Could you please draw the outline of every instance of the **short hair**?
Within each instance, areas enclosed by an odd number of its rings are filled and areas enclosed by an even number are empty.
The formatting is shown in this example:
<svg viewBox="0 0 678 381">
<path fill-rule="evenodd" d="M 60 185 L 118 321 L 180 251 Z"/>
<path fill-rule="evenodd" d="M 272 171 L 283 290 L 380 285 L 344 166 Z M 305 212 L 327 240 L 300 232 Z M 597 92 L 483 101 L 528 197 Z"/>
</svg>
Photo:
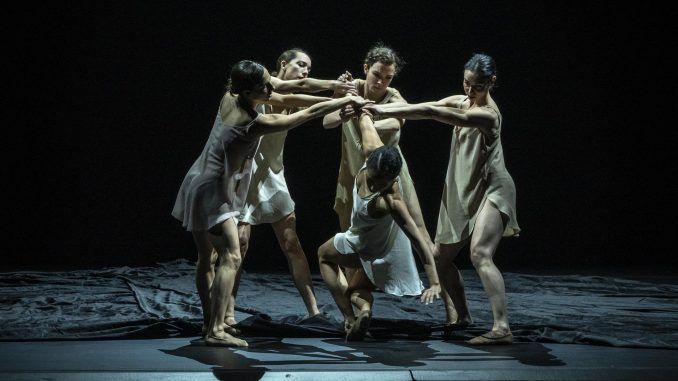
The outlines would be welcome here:
<svg viewBox="0 0 678 381">
<path fill-rule="evenodd" d="M 387 176 L 392 179 L 396 178 L 400 173 L 402 166 L 402 158 L 398 149 L 392 146 L 384 145 L 371 152 L 368 156 L 366 162 L 366 167 L 376 173 Z"/>
<path fill-rule="evenodd" d="M 380 62 L 386 65 L 394 64 L 395 68 L 395 74 L 398 74 L 402 68 L 405 64 L 405 62 L 398 54 L 394 49 L 386 45 L 381 42 L 378 42 L 372 46 L 367 53 L 364 62 L 370 68 L 375 62 Z"/>
<path fill-rule="evenodd" d="M 493 76 L 497 76 L 497 69 L 496 64 L 493 58 L 486 54 L 482 53 L 474 53 L 468 61 L 464 64 L 464 70 L 468 70 L 477 74 L 480 81 L 486 82 Z"/>
<path fill-rule="evenodd" d="M 249 60 L 241 60 L 232 66 L 227 86 L 227 91 L 234 95 L 246 90 L 252 90 L 255 86 L 263 84 L 264 67 L 259 63 Z"/>
<path fill-rule="evenodd" d="M 310 59 L 310 55 L 304 50 L 300 48 L 295 47 L 287 50 L 282 53 L 278 58 L 276 62 L 276 67 L 275 71 L 270 74 L 273 76 L 277 76 L 281 69 L 281 62 L 284 61 L 289 62 L 294 59 L 300 54 L 306 54 Z"/>
</svg>

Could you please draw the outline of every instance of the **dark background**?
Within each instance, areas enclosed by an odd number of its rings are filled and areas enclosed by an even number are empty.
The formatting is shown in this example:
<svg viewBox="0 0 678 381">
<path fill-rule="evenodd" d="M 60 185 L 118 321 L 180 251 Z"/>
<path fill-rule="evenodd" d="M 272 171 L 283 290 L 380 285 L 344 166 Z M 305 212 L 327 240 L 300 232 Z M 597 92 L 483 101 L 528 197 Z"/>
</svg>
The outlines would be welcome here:
<svg viewBox="0 0 678 381">
<path fill-rule="evenodd" d="M 507 166 L 516 183 L 518 219 L 523 234 L 502 241 L 496 260 L 503 270 L 517 271 L 538 268 L 557 271 L 616 268 L 666 272 L 674 268 L 675 206 L 675 60 L 675 11 L 637 5 L 632 8 L 583 2 L 411 2 L 407 6 L 400 2 L 150 2 L 143 4 L 110 2 L 62 3 L 8 10 L 13 26 L 6 59 L 16 71 L 6 71 L 8 81 L 18 84 L 8 96 L 10 121 L 5 127 L 10 148 L 5 151 L 7 180 L 6 248 L 2 269 L 61 269 L 106 266 L 140 266 L 179 258 L 196 259 L 192 238 L 170 214 L 182 177 L 201 150 L 212 124 L 231 63 L 245 58 L 259 61 L 272 70 L 281 51 L 298 45 L 313 56 L 313 78 L 335 78 L 346 69 L 362 79 L 362 58 L 371 45 L 380 40 L 396 49 L 408 63 L 392 84 L 411 102 L 434 100 L 462 92 L 462 66 L 472 53 L 481 50 L 497 60 L 500 84 L 493 95 L 504 116 L 502 139 Z M 290 132 L 285 150 L 286 178 L 297 205 L 298 231 L 313 270 L 317 270 L 316 248 L 339 230 L 332 206 L 339 159 L 339 129 L 324 131 L 317 119 Z M 402 133 L 401 146 L 409 164 L 430 232 L 434 233 L 453 129 L 431 121 L 408 121 Z M 254 228 L 246 270 L 286 270 L 286 264 L 268 224 Z M 462 267 L 470 266 L 466 255 L 458 259 Z"/>
</svg>

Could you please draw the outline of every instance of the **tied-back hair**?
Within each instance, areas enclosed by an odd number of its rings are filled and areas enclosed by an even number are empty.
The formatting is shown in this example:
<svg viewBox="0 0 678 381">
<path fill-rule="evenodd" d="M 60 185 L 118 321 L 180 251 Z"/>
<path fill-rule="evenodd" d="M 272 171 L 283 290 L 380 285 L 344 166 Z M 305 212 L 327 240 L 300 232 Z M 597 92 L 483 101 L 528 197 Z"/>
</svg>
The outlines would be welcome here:
<svg viewBox="0 0 678 381">
<path fill-rule="evenodd" d="M 384 175 L 391 179 L 396 178 L 400 173 L 402 166 L 402 159 L 398 149 L 392 146 L 383 145 L 369 154 L 366 163 L 367 168 L 376 173 Z"/>
<path fill-rule="evenodd" d="M 405 64 L 406 63 L 398 54 L 394 49 L 388 46 L 381 42 L 377 42 L 367 53 L 364 62 L 367 66 L 367 67 L 371 67 L 374 63 L 379 62 L 385 65 L 389 65 L 394 64 L 395 68 L 395 74 L 397 75 Z"/>
<path fill-rule="evenodd" d="M 487 54 L 481 53 L 474 53 L 464 66 L 464 70 L 467 70 L 476 73 L 478 76 L 480 81 L 485 83 L 489 81 L 493 76 L 497 76 L 497 69 L 496 64 L 493 58 Z M 496 84 L 489 87 L 490 91 L 494 87 L 496 87 Z"/>
<path fill-rule="evenodd" d="M 252 90 L 255 86 L 263 84 L 264 66 L 258 63 L 250 60 L 241 60 L 232 66 L 230 76 L 225 89 L 232 95 L 240 94 L 243 91 L 248 90 Z"/>
<path fill-rule="evenodd" d="M 276 62 L 276 67 L 275 71 L 270 74 L 273 76 L 277 76 L 281 69 L 281 62 L 284 61 L 288 63 L 292 60 L 296 58 L 300 54 L 306 54 L 310 59 L 310 55 L 306 51 L 302 49 L 297 47 L 293 47 L 283 52 L 278 58 Z"/>
</svg>

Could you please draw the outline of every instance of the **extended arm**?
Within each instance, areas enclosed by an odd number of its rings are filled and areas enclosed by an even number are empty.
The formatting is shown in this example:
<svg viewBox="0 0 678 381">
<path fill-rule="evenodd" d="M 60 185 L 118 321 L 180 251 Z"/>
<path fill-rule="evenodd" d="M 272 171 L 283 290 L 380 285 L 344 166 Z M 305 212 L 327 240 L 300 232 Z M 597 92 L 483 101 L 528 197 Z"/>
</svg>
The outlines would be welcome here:
<svg viewBox="0 0 678 381">
<path fill-rule="evenodd" d="M 412 243 L 424 267 L 429 283 L 429 289 L 423 293 L 421 299 L 427 304 L 433 301 L 434 298 L 438 298 L 441 288 L 431 247 L 428 245 L 408 211 L 407 207 L 400 193 L 397 189 L 397 184 L 394 183 L 394 188 L 391 192 L 384 195 L 384 199 L 394 220 L 402 229 Z"/>
<path fill-rule="evenodd" d="M 281 93 L 303 92 L 314 93 L 327 90 L 337 93 L 345 93 L 354 88 L 353 84 L 336 80 L 327 80 L 312 78 L 306 78 L 294 80 L 283 80 L 276 77 L 271 77 L 271 84 L 273 85 L 276 92 Z"/>
<path fill-rule="evenodd" d="M 273 92 L 270 98 L 266 103 L 274 106 L 289 107 L 307 107 L 315 104 L 321 102 L 327 101 L 333 99 L 329 97 L 323 97 L 304 94 L 281 94 Z"/>
<path fill-rule="evenodd" d="M 307 108 L 289 115 L 279 114 L 269 114 L 259 115 L 257 122 L 250 128 L 250 133 L 258 135 L 288 130 L 310 120 L 320 117 L 340 108 L 350 104 L 356 107 L 361 107 L 371 102 L 365 100 L 361 97 L 350 96 L 341 98 L 333 98 L 329 100 L 315 104 Z"/>
<path fill-rule="evenodd" d="M 432 119 L 447 124 L 463 127 L 485 128 L 490 129 L 495 123 L 497 115 L 482 108 L 462 109 L 461 108 L 443 105 L 438 102 L 428 102 L 417 104 L 393 104 L 385 107 L 381 105 L 371 105 L 366 107 L 371 113 L 385 117 L 397 117 L 414 120 L 421 119 Z"/>
</svg>

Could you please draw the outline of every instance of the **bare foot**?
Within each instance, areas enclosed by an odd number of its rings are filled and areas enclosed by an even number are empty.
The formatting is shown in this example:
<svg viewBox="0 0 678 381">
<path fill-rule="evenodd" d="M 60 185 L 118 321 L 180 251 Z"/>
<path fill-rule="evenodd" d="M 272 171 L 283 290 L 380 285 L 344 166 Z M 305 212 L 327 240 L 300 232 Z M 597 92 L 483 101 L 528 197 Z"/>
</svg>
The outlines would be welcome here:
<svg viewBox="0 0 678 381">
<path fill-rule="evenodd" d="M 356 320 L 354 324 L 350 328 L 347 333 L 346 338 L 347 341 L 362 341 L 367 333 L 372 316 L 371 311 L 360 311 Z"/>
<path fill-rule="evenodd" d="M 466 343 L 473 345 L 500 345 L 511 344 L 513 341 L 513 334 L 509 331 L 491 331 L 466 341 Z"/>
<path fill-rule="evenodd" d="M 209 335 L 205 336 L 205 343 L 207 346 L 230 347 L 246 347 L 249 345 L 246 341 L 236 338 L 229 334 L 224 332 L 217 336 Z"/>
</svg>

